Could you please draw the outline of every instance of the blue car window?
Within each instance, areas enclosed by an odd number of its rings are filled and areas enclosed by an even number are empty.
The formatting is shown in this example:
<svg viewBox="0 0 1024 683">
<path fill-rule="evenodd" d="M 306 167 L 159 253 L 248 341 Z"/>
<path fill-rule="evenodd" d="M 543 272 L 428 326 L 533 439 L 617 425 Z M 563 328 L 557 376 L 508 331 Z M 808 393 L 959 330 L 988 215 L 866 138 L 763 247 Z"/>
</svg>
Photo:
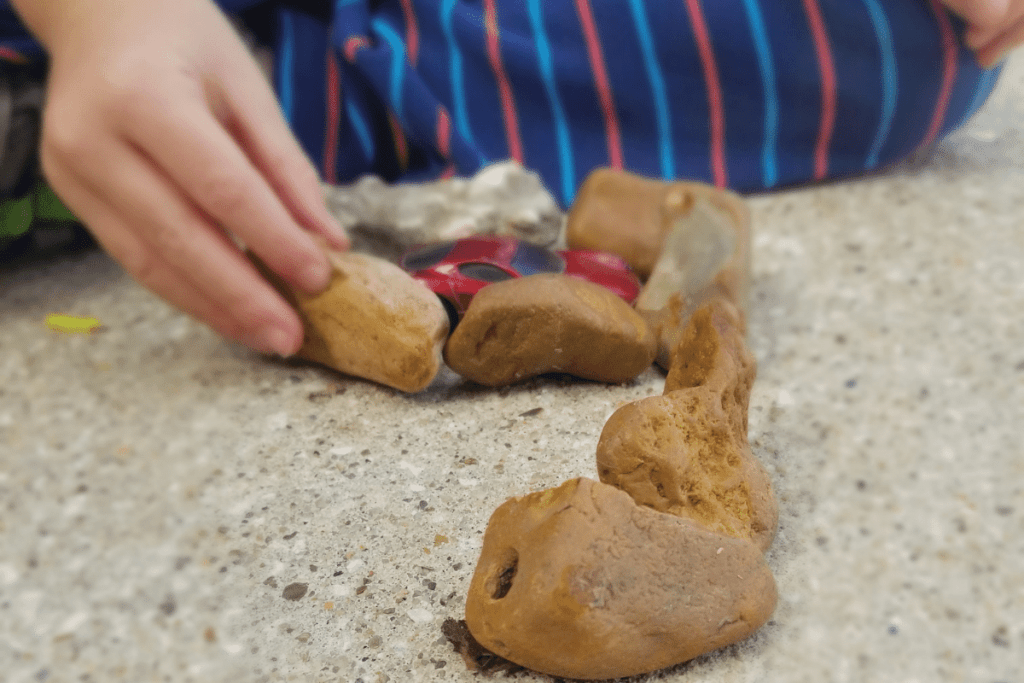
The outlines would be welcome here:
<svg viewBox="0 0 1024 683">
<path fill-rule="evenodd" d="M 458 269 L 461 274 L 469 278 L 491 283 L 512 279 L 514 277 L 499 267 L 489 263 L 469 262 L 459 264 Z"/>
<path fill-rule="evenodd" d="M 522 277 L 539 273 L 562 273 L 565 269 L 564 260 L 557 254 L 546 248 L 524 242 L 519 245 L 511 260 L 511 265 Z"/>
<path fill-rule="evenodd" d="M 406 254 L 402 261 L 402 267 L 408 271 L 414 272 L 426 269 L 431 267 L 443 260 L 452 250 L 455 246 L 456 242 L 451 241 L 432 245 L 428 245 L 415 249 Z"/>
</svg>

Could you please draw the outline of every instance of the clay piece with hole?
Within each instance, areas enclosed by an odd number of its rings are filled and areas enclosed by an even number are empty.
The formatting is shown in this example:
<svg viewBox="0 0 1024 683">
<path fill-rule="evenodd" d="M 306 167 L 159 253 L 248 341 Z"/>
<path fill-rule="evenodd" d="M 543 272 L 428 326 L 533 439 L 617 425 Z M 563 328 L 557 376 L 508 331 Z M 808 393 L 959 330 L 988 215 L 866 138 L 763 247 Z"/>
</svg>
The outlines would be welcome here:
<svg viewBox="0 0 1024 683">
<path fill-rule="evenodd" d="M 752 541 L 762 552 L 770 546 L 777 529 L 778 509 L 766 470 L 752 454 L 747 438 L 747 416 L 750 392 L 755 377 L 755 363 L 740 334 L 734 307 L 716 298 L 695 313 L 674 355 L 675 362 L 663 395 L 646 398 L 623 406 L 608 419 L 598 443 L 597 461 L 600 480 L 626 491 L 640 505 L 696 521 L 706 528 L 729 536 Z"/>
<path fill-rule="evenodd" d="M 651 365 L 656 352 L 656 340 L 644 319 L 619 297 L 606 288 L 578 278 L 556 274 L 540 274 L 488 285 L 475 295 L 463 318 L 453 332 L 444 349 L 445 362 L 456 372 L 466 378 L 487 386 L 503 386 L 545 373 L 566 373 L 580 378 L 611 383 L 621 383 L 633 379 Z"/>
<path fill-rule="evenodd" d="M 679 219 L 687 217 L 696 201 L 703 200 L 727 217 L 728 222 L 738 225 L 749 225 L 749 212 L 741 197 L 731 192 L 698 182 L 673 181 L 669 182 L 648 178 L 618 170 L 604 168 L 593 171 L 584 181 L 567 215 L 566 240 L 571 249 L 596 249 L 620 255 L 643 280 L 650 275 L 663 251 L 665 239 Z"/>
<path fill-rule="evenodd" d="M 419 392 L 431 383 L 442 366 L 442 350 L 449 331 L 449 318 L 438 297 L 398 267 L 383 259 L 366 254 L 332 252 L 328 254 L 334 273 L 328 288 L 319 295 L 311 296 L 295 291 L 257 261 L 261 271 L 298 311 L 304 327 L 304 343 L 297 355 L 347 374 L 371 380 L 405 392 Z"/>
<path fill-rule="evenodd" d="M 669 666 L 746 638 L 770 618 L 776 601 L 776 584 L 760 550 L 750 542 L 708 530 L 696 522 L 640 506 L 618 488 L 586 479 L 573 479 L 556 488 L 507 501 L 495 511 L 487 527 L 482 553 L 467 598 L 466 621 L 473 636 L 486 648 L 511 661 L 551 675 L 590 680 L 629 676 Z"/>
<path fill-rule="evenodd" d="M 610 172 L 597 177 L 614 188 L 605 194 L 650 215 L 648 242 L 616 251 L 670 250 L 662 260 L 652 259 L 650 286 L 641 297 L 646 317 L 661 325 L 662 362 L 668 371 L 663 395 L 641 399 L 618 409 L 607 421 L 598 444 L 597 461 L 601 484 L 578 478 L 553 489 L 506 501 L 492 516 L 467 600 L 466 623 L 480 645 L 520 665 L 553 675 L 590 680 L 634 675 L 673 665 L 749 636 L 770 617 L 778 596 L 764 556 L 777 530 L 778 510 L 767 471 L 754 457 L 747 439 L 749 398 L 757 363 L 745 343 L 745 300 L 749 277 L 749 216 L 730 196 L 708 188 L 678 192 L 665 209 L 665 184 Z M 677 218 L 666 240 L 664 219 L 669 213 Z M 616 250 L 608 239 L 597 244 L 577 245 Z M 605 237 L 616 229 L 604 216 Z M 616 219 L 629 213 L 619 204 Z M 628 200 L 630 186 L 640 197 Z"/>
</svg>

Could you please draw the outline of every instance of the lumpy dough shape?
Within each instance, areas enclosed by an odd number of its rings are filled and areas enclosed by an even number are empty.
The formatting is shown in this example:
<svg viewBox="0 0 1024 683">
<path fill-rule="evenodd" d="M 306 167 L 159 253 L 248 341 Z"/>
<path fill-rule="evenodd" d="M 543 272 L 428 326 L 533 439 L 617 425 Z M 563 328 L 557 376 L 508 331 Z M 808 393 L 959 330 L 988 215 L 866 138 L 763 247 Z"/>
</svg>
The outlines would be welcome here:
<svg viewBox="0 0 1024 683">
<path fill-rule="evenodd" d="M 695 202 L 706 201 L 727 216 L 727 220 L 737 226 L 748 226 L 750 221 L 749 211 L 740 195 L 704 183 L 681 181 L 668 182 L 609 168 L 599 168 L 590 173 L 580 188 L 567 216 L 566 235 L 570 248 L 609 251 L 622 257 L 642 279 L 650 275 L 662 252 L 664 241 L 675 223 L 691 211 Z"/>
<path fill-rule="evenodd" d="M 442 363 L 442 350 L 449 331 L 448 316 L 437 296 L 389 261 L 365 254 L 331 252 L 329 256 L 333 269 L 330 285 L 323 293 L 311 296 L 295 291 L 253 257 L 255 264 L 297 310 L 304 326 L 304 343 L 297 355 L 347 374 L 371 380 L 407 392 L 417 392 L 427 387 L 438 373 Z"/>
<path fill-rule="evenodd" d="M 728 302 L 738 320 L 738 328 L 743 329 L 750 277 L 750 231 L 749 216 L 745 222 L 739 222 L 741 218 L 704 198 L 693 203 L 691 211 L 677 220 L 666 238 L 662 252 L 651 276 L 646 283 L 635 304 L 636 309 L 647 320 L 659 339 L 659 347 L 656 362 L 665 369 L 669 367 L 671 351 L 676 347 L 690 317 L 698 309 L 710 301 Z"/>
<path fill-rule="evenodd" d="M 614 383 L 631 380 L 650 366 L 656 352 L 656 339 L 644 320 L 623 300 L 606 288 L 575 277 L 553 274 L 539 274 L 489 285 L 478 292 L 445 346 L 444 357 L 448 365 L 460 375 L 486 386 L 502 386 L 545 373 L 562 372 L 586 379 Z"/>
<path fill-rule="evenodd" d="M 721 406 L 717 395 L 705 389 L 695 388 L 643 399 L 624 406 L 614 413 L 604 427 L 597 449 L 597 465 L 601 481 L 627 492 L 638 504 L 663 512 L 691 519 L 710 530 L 752 542 L 763 551 L 771 545 L 777 525 L 778 512 L 767 473 L 751 452 L 744 436 L 740 437 Z"/>
<path fill-rule="evenodd" d="M 602 432 L 596 453 L 600 480 L 625 490 L 638 504 L 695 520 L 711 530 L 752 541 L 764 551 L 770 546 L 777 528 L 778 510 L 766 470 L 751 452 L 747 438 L 749 394 L 756 374 L 756 363 L 743 341 L 737 310 L 722 299 L 712 299 L 693 315 L 673 353 L 664 395 L 643 399 L 623 406 L 610 417 Z"/>
<path fill-rule="evenodd" d="M 484 647 L 522 666 L 556 676 L 591 680 L 629 676 L 670 666 L 746 638 L 769 619 L 777 600 L 775 583 L 761 551 L 750 542 L 711 532 L 692 521 L 636 505 L 629 495 L 613 487 L 586 479 L 573 479 L 556 488 L 509 500 L 493 513 L 467 599 L 466 620 L 473 635 Z"/>
<path fill-rule="evenodd" d="M 700 390 L 710 394 L 705 401 L 708 415 L 717 415 L 728 424 L 737 443 L 742 444 L 743 452 L 750 454 L 747 432 L 750 393 L 756 376 L 756 361 L 745 342 L 742 314 L 727 300 L 715 297 L 708 301 L 691 316 L 670 356 L 664 391 L 665 396 L 677 395 L 686 390 Z"/>
<path fill-rule="evenodd" d="M 682 389 L 701 387 L 718 395 L 718 401 L 739 436 L 746 440 L 748 424 L 749 397 L 756 375 L 756 361 L 746 345 L 742 318 L 737 309 L 724 299 L 714 298 L 701 307 L 691 316 L 670 356 L 664 390 L 666 394 Z"/>
</svg>

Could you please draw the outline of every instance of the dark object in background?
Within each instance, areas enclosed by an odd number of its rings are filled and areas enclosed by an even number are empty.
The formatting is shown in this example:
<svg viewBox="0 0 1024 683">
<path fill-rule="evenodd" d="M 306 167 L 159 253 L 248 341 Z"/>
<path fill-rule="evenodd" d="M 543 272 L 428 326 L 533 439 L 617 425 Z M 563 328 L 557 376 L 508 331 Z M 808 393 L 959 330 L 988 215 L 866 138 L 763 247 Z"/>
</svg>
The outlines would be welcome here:
<svg viewBox="0 0 1024 683">
<path fill-rule="evenodd" d="M 502 672 L 506 675 L 526 670 L 524 668 L 493 653 L 478 643 L 470 632 L 465 621 L 448 618 L 442 624 L 441 630 L 446 639 L 453 645 L 454 649 L 464 660 L 468 669 L 489 676 L 495 673 Z"/>
<path fill-rule="evenodd" d="M 60 252 L 77 251 L 95 246 L 95 242 L 46 185 L 40 169 L 38 154 L 47 64 L 43 60 L 25 64 L 0 61 L 0 264 L 10 264 L 47 257 Z"/>
<path fill-rule="evenodd" d="M 97 242 L 83 226 L 77 223 L 64 223 L 45 226 L 41 229 L 33 229 L 22 235 L 7 241 L 0 240 L 0 268 L 48 258 L 58 254 L 76 253 L 97 248 Z"/>
<path fill-rule="evenodd" d="M 44 97 L 44 71 L 41 65 L 15 65 L 4 63 L 0 65 L 0 198 L 6 199 L 26 194 L 39 176 L 37 153 L 41 129 L 41 115 Z"/>
</svg>

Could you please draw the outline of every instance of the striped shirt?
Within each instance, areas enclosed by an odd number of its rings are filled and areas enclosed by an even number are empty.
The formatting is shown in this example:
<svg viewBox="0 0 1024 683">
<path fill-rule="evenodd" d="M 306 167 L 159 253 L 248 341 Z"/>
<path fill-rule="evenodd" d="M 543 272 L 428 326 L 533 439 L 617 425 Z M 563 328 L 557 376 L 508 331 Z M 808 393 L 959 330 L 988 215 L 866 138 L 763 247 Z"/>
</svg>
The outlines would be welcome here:
<svg viewBox="0 0 1024 683">
<path fill-rule="evenodd" d="M 665 179 L 686 178 L 749 192 L 862 173 L 882 168 L 942 138 L 978 109 L 994 87 L 999 70 L 982 70 L 962 43 L 963 24 L 934 0 L 322 0 L 258 3 L 253 0 L 221 0 L 220 5 L 230 12 L 259 6 L 271 14 L 276 89 L 284 114 L 328 182 L 346 182 L 368 172 L 396 181 L 471 174 L 488 162 L 512 157 L 539 173 L 555 196 L 568 205 L 588 172 L 604 165 Z M 19 47 L 14 35 L 0 50 Z"/>
</svg>

